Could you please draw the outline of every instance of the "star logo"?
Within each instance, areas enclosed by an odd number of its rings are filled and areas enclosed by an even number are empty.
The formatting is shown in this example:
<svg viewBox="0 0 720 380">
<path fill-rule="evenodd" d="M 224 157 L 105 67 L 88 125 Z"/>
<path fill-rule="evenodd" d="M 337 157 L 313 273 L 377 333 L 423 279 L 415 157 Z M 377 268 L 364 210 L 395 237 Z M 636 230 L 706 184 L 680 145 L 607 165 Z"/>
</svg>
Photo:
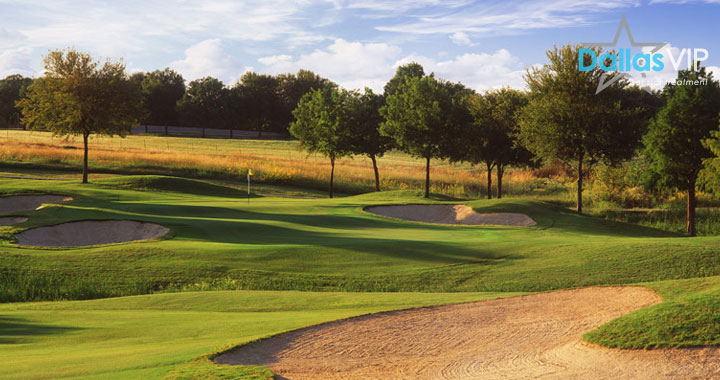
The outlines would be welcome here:
<svg viewBox="0 0 720 380">
<path fill-rule="evenodd" d="M 632 47 L 653 47 L 651 54 L 656 52 L 668 44 L 665 42 L 635 42 L 630 29 L 629 24 L 625 15 L 623 15 L 612 42 L 591 42 L 581 43 L 582 45 L 587 46 L 610 47 L 616 47 L 623 28 L 624 28 Z M 629 78 L 633 76 L 628 73 L 619 73 L 608 80 L 608 73 L 603 73 L 595 93 L 597 94 L 622 78 Z M 649 85 L 641 88 L 647 92 L 651 92 Z M 641 73 L 642 78 L 646 77 L 646 73 Z"/>
</svg>

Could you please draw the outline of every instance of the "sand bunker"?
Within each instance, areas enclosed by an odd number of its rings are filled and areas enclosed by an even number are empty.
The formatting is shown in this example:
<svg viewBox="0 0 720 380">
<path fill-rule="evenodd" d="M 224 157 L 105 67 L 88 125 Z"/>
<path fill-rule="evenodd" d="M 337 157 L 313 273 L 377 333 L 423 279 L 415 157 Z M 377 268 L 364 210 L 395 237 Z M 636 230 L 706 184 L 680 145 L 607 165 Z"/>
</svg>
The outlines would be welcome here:
<svg viewBox="0 0 720 380">
<path fill-rule="evenodd" d="M 635 287 L 597 287 L 478 302 L 376 314 L 323 324 L 279 335 L 235 349 L 216 358 L 216 363 L 229 364 L 265 365 L 285 379 L 300 380 L 341 379 L 345 380 L 396 379 L 560 379 L 664 379 L 717 378 L 720 370 L 720 349 L 618 350 L 595 346 L 581 342 L 582 334 L 628 312 L 660 302 L 660 296 L 645 288 Z"/>
<path fill-rule="evenodd" d="M 70 197 L 54 195 L 32 195 L 28 196 L 14 196 L 0 197 L 0 214 L 22 211 L 28 211 L 35 210 L 43 204 L 48 203 L 53 203 L 72 200 L 72 198 Z"/>
<path fill-rule="evenodd" d="M 7 226 L 16 224 L 24 222 L 28 220 L 28 218 L 27 217 L 15 216 L 9 216 L 5 217 L 0 217 L 0 226 Z"/>
<path fill-rule="evenodd" d="M 535 221 L 525 214 L 513 213 L 477 213 L 472 208 L 465 205 L 392 205 L 390 206 L 374 206 L 366 208 L 366 211 L 376 214 L 406 220 L 430 223 L 449 224 L 476 225 L 532 226 L 535 225 Z"/>
<path fill-rule="evenodd" d="M 19 244 L 31 246 L 64 247 L 96 245 L 143 240 L 157 238 L 169 232 L 168 228 L 154 223 L 120 220 L 121 221 L 113 220 L 109 221 L 82 221 L 65 223 L 57 225 L 30 229 L 16 235 Z"/>
</svg>

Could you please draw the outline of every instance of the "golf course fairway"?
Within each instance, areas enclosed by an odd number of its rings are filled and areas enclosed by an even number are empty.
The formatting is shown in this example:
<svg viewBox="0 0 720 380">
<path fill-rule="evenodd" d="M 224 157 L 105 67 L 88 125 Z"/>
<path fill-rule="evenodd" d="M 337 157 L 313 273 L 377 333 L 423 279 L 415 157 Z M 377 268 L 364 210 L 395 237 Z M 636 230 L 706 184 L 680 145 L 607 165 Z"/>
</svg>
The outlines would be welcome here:
<svg viewBox="0 0 720 380">
<path fill-rule="evenodd" d="M 588 286 L 642 284 L 657 292 L 664 302 L 626 314 L 584 335 L 585 340 L 606 346 L 624 348 L 688 347 L 720 344 L 720 239 L 716 237 L 687 238 L 663 231 L 578 215 L 562 208 L 533 200 L 512 199 L 464 201 L 436 196 L 427 201 L 412 191 L 385 192 L 331 199 L 302 199 L 261 196 L 213 183 L 163 176 L 127 176 L 93 180 L 88 186 L 69 181 L 0 179 L 4 195 L 51 194 L 74 198 L 70 201 L 46 204 L 40 210 L 15 212 L 4 215 L 28 217 L 25 222 L 0 228 L 0 334 L 0 355 L 7 360 L 0 370 L 0 378 L 155 379 L 270 378 L 265 368 L 215 366 L 207 355 L 269 335 L 337 319 L 388 310 L 480 300 Z M 20 246 L 14 236 L 27 229 L 85 220 L 128 220 L 153 223 L 169 229 L 162 237 L 145 241 L 59 249 Z M 417 204 L 426 203 L 465 204 L 478 213 L 514 213 L 527 215 L 538 224 L 529 227 L 444 225 L 397 220 L 368 213 L 363 208 L 376 205 Z"/>
</svg>

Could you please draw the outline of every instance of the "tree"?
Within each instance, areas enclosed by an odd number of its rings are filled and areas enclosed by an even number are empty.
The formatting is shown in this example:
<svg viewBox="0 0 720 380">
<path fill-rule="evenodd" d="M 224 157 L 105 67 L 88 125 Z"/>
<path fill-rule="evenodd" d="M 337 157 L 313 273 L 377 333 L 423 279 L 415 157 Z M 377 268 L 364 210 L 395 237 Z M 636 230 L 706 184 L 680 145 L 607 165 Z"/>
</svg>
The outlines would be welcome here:
<svg viewBox="0 0 720 380">
<path fill-rule="evenodd" d="M 206 77 L 190 82 L 184 95 L 177 104 L 179 112 L 186 123 L 198 127 L 203 128 L 203 138 L 205 128 L 222 128 L 227 125 L 228 117 L 228 104 L 230 92 L 219 79 L 211 77 Z"/>
<path fill-rule="evenodd" d="M 282 124 L 281 115 L 283 110 L 283 106 L 277 92 L 279 82 L 277 78 L 271 75 L 259 74 L 252 72 L 247 72 L 241 77 L 240 81 L 235 87 L 241 104 L 243 116 L 248 123 L 251 130 L 257 131 L 260 137 L 263 131 L 274 131 L 278 132 L 282 131 L 286 128 L 286 124 Z"/>
<path fill-rule="evenodd" d="M 599 67 L 583 72 L 579 71 L 579 46 L 568 45 L 561 48 L 556 47 L 547 53 L 550 63 L 541 68 L 528 69 L 525 79 L 530 90 L 530 98 L 528 104 L 520 114 L 518 135 L 522 145 L 539 158 L 558 159 L 577 173 L 577 212 L 582 213 L 583 179 L 595 163 L 602 161 L 614 164 L 631 157 L 637 146 L 642 135 L 642 124 L 637 109 L 630 104 L 623 104 L 623 90 L 629 83 L 624 79 L 620 79 L 596 95 L 596 90 L 604 72 Z M 611 81 L 618 72 L 608 72 L 606 80 Z M 602 51 L 598 48 L 594 51 L 599 57 Z M 589 55 L 585 55 L 585 62 L 589 61 Z"/>
<path fill-rule="evenodd" d="M 286 132 L 286 129 L 293 120 L 292 112 L 297 106 L 301 98 L 307 93 L 313 90 L 330 87 L 337 87 L 337 85 L 331 81 L 316 74 L 311 71 L 301 69 L 295 74 L 281 74 L 276 77 L 278 81 L 276 95 L 282 105 L 282 112 L 276 112 L 275 117 L 283 132 Z"/>
<path fill-rule="evenodd" d="M 375 180 L 375 187 L 376 191 L 380 191 L 380 181 L 377 163 L 377 158 L 383 156 L 385 152 L 391 149 L 393 145 L 393 140 L 387 136 L 381 135 L 379 129 L 383 119 L 380 113 L 380 109 L 384 103 L 383 95 L 374 94 L 371 89 L 366 88 L 364 94 L 353 93 L 349 103 L 351 119 L 350 133 L 351 133 L 350 149 L 351 153 L 356 154 L 366 155 L 370 158 L 373 165 Z"/>
<path fill-rule="evenodd" d="M 82 183 L 87 183 L 88 171 L 88 139 L 91 134 L 116 135 L 125 136 L 131 127 L 136 124 L 142 112 L 142 107 L 139 87 L 129 79 L 125 72 L 125 66 L 120 62 L 107 61 L 101 64 L 88 54 L 69 49 L 52 51 L 44 58 L 45 76 L 34 81 L 28 88 L 26 96 L 17 103 L 22 110 L 22 123 L 34 129 L 47 129 L 58 135 L 82 135 L 84 150 Z"/>
<path fill-rule="evenodd" d="M 487 170 L 487 198 L 492 199 L 492 171 L 494 167 L 497 172 L 497 197 L 502 198 L 502 181 L 505 169 L 508 165 L 526 165 L 531 164 L 532 154 L 518 143 L 516 135 L 518 130 L 517 120 L 520 111 L 527 103 L 527 95 L 523 92 L 506 88 L 489 91 L 483 96 L 475 95 L 470 97 L 468 101 L 473 118 L 473 122 L 465 133 L 460 134 L 468 143 L 463 145 L 467 148 L 462 153 L 461 160 L 470 162 L 474 164 L 485 163 Z"/>
<path fill-rule="evenodd" d="M 350 129 L 351 117 L 348 111 L 351 97 L 347 91 L 334 88 L 324 88 L 314 90 L 304 95 L 293 113 L 295 120 L 291 125 L 289 130 L 292 135 L 300 140 L 301 145 L 311 152 L 321 153 L 330 159 L 331 167 L 329 190 L 329 197 L 332 198 L 334 193 L 334 172 L 336 160 L 350 153 L 351 146 L 350 139 Z"/>
<path fill-rule="evenodd" d="M 405 82 L 406 78 L 411 77 L 420 78 L 425 77 L 425 73 L 423 68 L 421 64 L 414 62 L 413 62 L 397 67 L 394 77 L 389 80 L 384 87 L 384 94 L 386 97 L 391 94 L 395 92 L 398 88 L 401 85 Z"/>
<path fill-rule="evenodd" d="M 168 68 L 161 70 L 157 70 L 144 74 L 140 82 L 147 116 L 143 122 L 146 124 L 161 125 L 170 125 L 178 122 L 178 118 L 177 103 L 183 98 L 185 91 L 185 82 L 182 75 Z"/>
<path fill-rule="evenodd" d="M 20 109 L 16 106 L 16 102 L 24 96 L 27 88 L 33 81 L 31 78 L 27 78 L 17 74 L 8 76 L 4 79 L 0 80 L 0 126 L 5 126 L 9 128 L 11 125 L 19 123 L 20 115 Z"/>
<path fill-rule="evenodd" d="M 412 155 L 426 159 L 425 198 L 429 198 L 430 188 L 430 162 L 432 158 L 442 158 L 449 157 L 451 152 L 455 147 L 451 139 L 456 135 L 458 126 L 468 119 L 467 107 L 463 100 L 466 94 L 454 86 L 437 80 L 432 75 L 425 77 L 406 76 L 401 84 L 387 96 L 386 103 L 380 110 L 385 120 L 382 124 L 380 130 L 382 134 L 393 138 L 400 149 Z"/>
<path fill-rule="evenodd" d="M 651 121 L 647 133 L 643 139 L 646 151 L 651 162 L 651 169 L 660 175 L 661 182 L 665 185 L 687 192 L 686 229 L 689 236 L 696 236 L 695 217 L 696 198 L 695 194 L 698 175 L 703 166 L 703 161 L 712 157 L 712 152 L 703 141 L 711 137 L 711 132 L 717 129 L 720 110 L 720 85 L 704 67 L 697 70 L 679 70 L 676 84 L 670 84 L 665 87 L 666 104 Z M 708 83 L 698 85 L 704 81 Z"/>
</svg>

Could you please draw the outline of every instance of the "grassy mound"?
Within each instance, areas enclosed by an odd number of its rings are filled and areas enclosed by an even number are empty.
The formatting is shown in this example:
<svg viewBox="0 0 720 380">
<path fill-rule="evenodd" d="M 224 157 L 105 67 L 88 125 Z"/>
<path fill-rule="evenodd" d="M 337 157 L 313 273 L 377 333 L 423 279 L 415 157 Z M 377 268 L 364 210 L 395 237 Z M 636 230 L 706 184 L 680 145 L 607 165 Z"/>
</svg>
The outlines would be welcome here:
<svg viewBox="0 0 720 380">
<path fill-rule="evenodd" d="M 221 196 L 234 197 L 247 196 L 247 192 L 230 187 L 215 184 L 203 181 L 169 176 L 147 175 L 135 175 L 133 176 L 123 176 L 94 180 L 93 183 L 97 186 L 108 188 L 145 191 L 164 192 L 171 192 L 210 196 Z"/>
<path fill-rule="evenodd" d="M 647 284 L 652 288 L 657 290 L 664 297 L 665 302 L 627 314 L 583 336 L 585 340 L 605 346 L 629 349 L 710 346 L 720 345 L 720 277 L 705 278 L 676 281 L 665 281 Z"/>
</svg>

